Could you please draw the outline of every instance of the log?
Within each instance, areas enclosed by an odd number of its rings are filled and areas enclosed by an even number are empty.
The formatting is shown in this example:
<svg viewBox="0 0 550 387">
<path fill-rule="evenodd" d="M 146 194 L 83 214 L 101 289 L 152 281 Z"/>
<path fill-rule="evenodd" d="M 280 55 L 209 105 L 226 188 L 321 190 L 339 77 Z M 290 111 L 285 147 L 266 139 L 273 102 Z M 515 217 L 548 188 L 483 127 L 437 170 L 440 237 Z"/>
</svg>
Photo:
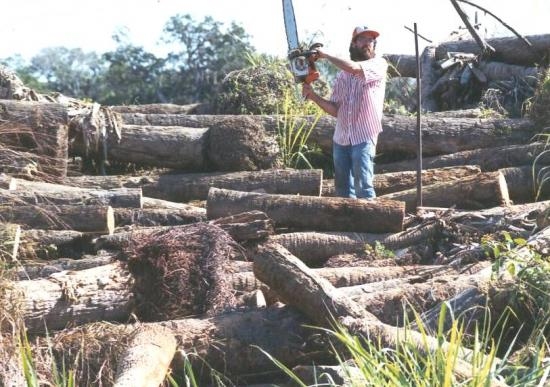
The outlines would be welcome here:
<svg viewBox="0 0 550 387">
<path fill-rule="evenodd" d="M 16 224 L 4 223 L 0 223 L 0 262 L 5 263 L 12 263 L 16 261 L 19 257 L 19 253 L 21 240 L 21 227 Z"/>
<path fill-rule="evenodd" d="M 55 273 L 59 273 L 65 271 L 73 271 L 84 270 L 94 268 L 112 263 L 117 260 L 114 255 L 102 253 L 101 255 L 83 255 L 77 259 L 63 258 L 52 260 L 46 262 L 34 261 L 20 262 L 21 264 L 15 271 L 15 277 L 19 280 L 31 280 L 41 278 L 46 278 Z"/>
<path fill-rule="evenodd" d="M 56 273 L 45 279 L 17 281 L 5 285 L 5 300 L 13 305 L 19 305 L 19 309 L 27 331 L 34 333 L 44 333 L 46 329 L 50 331 L 63 329 L 69 324 L 80 325 L 89 322 L 102 321 L 122 321 L 127 319 L 131 311 L 132 305 L 131 278 L 127 270 L 123 269 L 120 262 L 80 271 L 72 271 Z M 4 330 L 10 327 L 3 327 Z"/>
<path fill-rule="evenodd" d="M 536 156 L 544 150 L 544 144 L 539 142 L 529 144 L 482 148 L 478 149 L 459 152 L 438 156 L 423 158 L 423 168 L 429 169 L 463 165 L 476 165 L 480 167 L 482 171 L 495 171 L 502 168 L 526 165 L 531 164 Z M 397 162 L 375 165 L 375 173 L 386 173 L 400 171 L 414 171 L 417 167 L 417 159 Z M 541 162 L 548 162 L 546 158 Z"/>
<path fill-rule="evenodd" d="M 373 200 L 362 200 L 343 198 L 326 198 L 320 197 L 262 194 L 211 188 L 207 200 L 207 216 L 209 220 L 252 210 L 260 210 L 273 220 L 275 227 L 289 227 L 295 229 L 305 229 L 323 231 L 348 231 L 382 233 L 383 232 L 402 231 L 404 216 L 404 203 L 396 201 L 379 199 Z"/>
<path fill-rule="evenodd" d="M 479 69 L 486 75 L 488 82 L 497 81 L 508 80 L 512 78 L 516 78 L 524 80 L 531 86 L 535 87 L 540 77 L 541 69 L 533 66 L 522 66 L 504 63 L 503 62 L 485 61 L 481 61 L 479 64 Z"/>
<path fill-rule="evenodd" d="M 406 171 L 392 172 L 381 174 L 374 175 L 374 187 L 378 196 L 414 188 L 416 187 L 417 171 Z M 462 178 L 479 174 L 481 171 L 478 166 L 470 165 L 459 166 L 427 169 L 422 170 L 422 185 L 425 186 L 441 182 L 456 180 L 462 179 Z M 335 192 L 333 179 L 327 179 L 323 181 L 322 196 L 334 196 Z"/>
<path fill-rule="evenodd" d="M 4 204 L 19 205 L 71 205 L 75 206 L 80 205 L 110 206 L 116 208 L 120 207 L 137 208 L 142 208 L 142 192 L 141 188 L 122 188 L 107 190 L 83 189 L 56 184 L 41 182 L 33 182 L 21 180 L 18 180 L 14 189 L 8 191 L 0 188 L 0 203 Z"/>
<path fill-rule="evenodd" d="M 435 60 L 435 46 L 426 46 L 422 53 L 420 60 L 420 70 L 421 94 L 420 98 L 422 111 L 427 112 L 438 111 L 438 105 L 431 91 L 433 86 L 437 80 L 437 76 L 435 70 L 436 61 Z M 416 76 L 416 70 L 415 72 L 415 78 Z"/>
<path fill-rule="evenodd" d="M 187 174 L 177 173 L 158 175 L 136 176 L 90 176 L 68 177 L 63 180 L 65 184 L 86 188 L 97 188 L 108 189 L 124 187 L 142 187 L 144 196 L 178 202 L 187 202 L 195 200 L 206 200 L 210 187 L 229 189 L 248 192 L 260 190 L 267 193 L 278 194 L 294 194 L 316 196 L 320 195 L 322 183 L 322 169 L 305 170 L 283 169 L 269 169 L 257 171 L 246 171 L 227 173 L 220 172 L 212 173 L 193 173 Z"/>
<path fill-rule="evenodd" d="M 538 184 L 535 188 L 533 177 L 533 172 L 537 177 L 537 173 L 540 171 L 540 167 L 534 167 L 531 165 L 524 165 L 526 166 L 503 168 L 499 170 L 505 178 L 508 188 L 511 200 L 516 204 L 531 202 L 550 199 L 550 184 L 546 183 L 541 186 L 540 188 Z"/>
<path fill-rule="evenodd" d="M 263 213 L 259 211 L 253 211 L 242 213 L 227 217 L 216 219 L 210 223 L 216 225 L 225 231 L 234 239 L 239 242 L 243 242 L 260 239 L 264 239 L 269 235 L 273 234 L 273 226 L 271 220 Z M 103 235 L 94 240 L 94 250 L 97 251 L 105 249 L 110 250 L 121 250 L 126 243 L 136 238 L 144 238 L 153 233 L 170 228 L 186 227 L 186 225 L 176 225 L 172 226 L 156 226 L 140 228 L 136 228 L 130 231 L 123 231 L 115 233 L 111 235 Z"/>
<path fill-rule="evenodd" d="M 376 284 L 385 281 L 403 277 L 413 277 L 418 279 L 423 276 L 428 278 L 434 275 L 439 275 L 446 273 L 456 272 L 456 270 L 450 267 L 432 265 L 428 267 L 417 265 L 412 265 L 408 266 L 372 267 L 367 266 L 363 267 L 319 268 L 312 269 L 316 274 L 328 281 L 335 287 L 348 295 L 357 295 L 355 285 Z M 249 271 L 232 273 L 232 283 L 235 290 L 243 292 L 249 292 L 261 288 L 262 284 L 256 279 L 253 272 Z"/>
<path fill-rule="evenodd" d="M 284 247 L 300 259 L 310 267 L 322 267 L 330 257 L 342 254 L 348 254 L 357 253 L 365 250 L 368 245 L 375 248 L 377 243 L 386 248 L 391 250 L 402 248 L 420 243 L 430 238 L 434 238 L 440 233 L 440 225 L 436 222 L 427 222 L 416 227 L 411 227 L 401 232 L 394 234 L 381 234 L 350 232 L 333 232 L 329 233 L 313 232 L 303 232 L 283 233 L 270 237 L 270 241 L 278 243 Z"/>
<path fill-rule="evenodd" d="M 455 207 L 461 209 L 474 209 L 489 208 L 499 206 L 509 206 L 511 203 L 505 178 L 501 172 L 485 172 L 477 175 L 465 178 L 458 181 L 439 183 L 427 186 L 422 189 L 423 204 L 427 206 L 440 207 Z M 415 209 L 417 204 L 417 189 L 410 189 L 403 191 L 384 195 L 380 198 L 403 201 L 406 203 L 406 210 L 412 213 Z"/>
<path fill-rule="evenodd" d="M 75 359 L 76 352 L 68 349 L 79 347 L 84 339 L 93 340 L 96 346 L 87 346 L 87 358 L 90 362 L 90 368 L 99 369 L 106 359 L 100 354 L 120 352 L 127 337 L 139 326 L 163 327 L 170 330 L 177 340 L 178 349 L 172 365 L 172 375 L 181 386 L 185 385 L 184 369 L 184 359 L 188 359 L 193 366 L 194 375 L 198 380 L 198 385 L 210 385 L 212 368 L 237 385 L 251 385 L 265 380 L 272 375 L 280 375 L 280 370 L 259 348 L 290 367 L 303 363 L 336 361 L 330 354 L 330 346 L 327 340 L 320 336 L 319 332 L 307 326 L 310 321 L 305 319 L 303 315 L 287 307 L 271 307 L 266 309 L 247 311 L 236 311 L 209 318 L 191 318 L 161 322 L 131 324 L 102 324 L 99 330 L 95 324 L 74 329 L 68 329 L 53 336 L 56 345 L 54 349 L 56 356 L 67 364 L 83 364 Z M 97 384 L 112 385 L 114 367 L 104 367 L 102 375 L 105 379 L 97 380 L 98 375 L 91 375 L 90 385 Z M 48 345 L 41 344 L 42 350 L 48 350 Z"/>
<path fill-rule="evenodd" d="M 68 230 L 52 230 L 26 229 L 21 232 L 20 244 L 17 258 L 21 261 L 42 259 L 40 260 L 51 260 L 63 257 L 71 257 L 75 258 L 80 256 L 85 252 L 91 252 L 93 234 L 88 234 L 80 231 Z"/>
<path fill-rule="evenodd" d="M 109 107 L 114 111 L 120 113 L 148 114 L 160 114 L 164 115 L 169 114 L 197 114 L 192 112 L 196 109 L 198 104 L 183 105 L 164 103 L 154 103 L 150 104 L 128 105 L 119 105 Z M 147 123 L 147 125 L 157 125 L 154 123 Z"/>
<path fill-rule="evenodd" d="M 124 125 L 122 129 L 122 138 L 121 142 L 109 141 L 107 154 L 108 160 L 141 165 L 161 167 L 192 171 L 201 171 L 205 169 L 206 163 L 205 156 L 207 128 L 168 127 L 148 126 Z"/>
<path fill-rule="evenodd" d="M 334 322 L 338 321 L 353 334 L 359 335 L 381 345 L 382 348 L 396 348 L 396 344 L 401 340 L 405 340 L 412 345 L 421 353 L 437 350 L 449 351 L 449 344 L 411 330 L 395 327 L 382 323 L 375 316 L 360 308 L 358 304 L 343 296 L 334 287 L 311 271 L 299 260 L 282 247 L 276 244 L 272 244 L 263 248 L 254 260 L 254 272 L 259 279 L 280 295 L 282 299 L 302 312 L 315 323 L 325 327 L 333 327 Z M 458 357 L 453 370 L 459 379 L 464 380 L 472 375 L 472 366 Z M 462 347 L 459 351 L 464 358 L 471 355 L 471 351 Z"/>
<path fill-rule="evenodd" d="M 131 226 L 153 227 L 156 226 L 173 226 L 194 223 L 206 220 L 206 212 L 203 208 L 189 206 L 189 208 L 182 209 L 150 208 L 137 209 L 129 208 L 114 208 L 114 220 L 116 227 Z"/>
<path fill-rule="evenodd" d="M 28 152 L 38 156 L 41 163 L 35 167 L 46 175 L 57 177 L 66 177 L 67 169 L 68 147 L 68 119 L 67 108 L 63 105 L 55 103 L 45 103 L 30 101 L 0 100 L 0 131 L 2 139 L 2 144 L 15 150 Z"/>
<path fill-rule="evenodd" d="M 481 148 L 525 143 L 529 141 L 536 131 L 529 119 L 519 118 L 515 119 L 499 118 L 471 118 L 467 117 L 455 118 L 451 120 L 437 116 L 426 115 L 423 120 L 423 129 L 430 134 L 423 137 L 423 154 L 427 156 L 445 154 L 461 151 Z M 393 115 L 385 115 L 382 120 L 383 131 L 380 135 L 377 147 L 378 154 L 391 154 L 397 152 L 415 155 L 417 146 L 416 131 L 416 117 Z M 332 155 L 332 138 L 335 125 L 335 118 L 323 115 L 318 121 L 309 138 L 310 143 L 318 145 L 326 155 Z M 179 125 L 190 127 L 211 127 L 231 118 L 233 116 L 219 115 L 178 115 L 177 120 Z M 266 131 L 274 134 L 283 123 L 284 115 L 261 116 L 246 116 L 262 125 Z M 313 116 L 296 117 L 296 125 L 311 125 L 317 119 Z M 133 118 L 123 115 L 123 120 L 130 120 Z M 147 116 L 147 120 L 154 121 L 153 117 Z M 138 125 L 140 121 L 129 121 Z M 466 163 L 474 166 L 478 163 Z M 171 117 L 174 121 L 177 117 Z"/>
<path fill-rule="evenodd" d="M 543 35 L 531 35 L 524 37 L 532 44 L 529 46 L 523 41 L 515 37 L 505 37 L 488 39 L 487 42 L 496 50 L 491 56 L 491 60 L 512 64 L 527 66 L 543 63 L 550 47 L 550 35 L 547 34 Z M 466 52 L 476 54 L 481 54 L 480 48 L 474 40 L 462 40 L 458 41 L 452 41 L 440 43 L 436 49 L 436 59 L 438 60 L 446 58 L 448 53 L 453 52 Z"/>
<path fill-rule="evenodd" d="M 416 77 L 417 70 L 417 66 L 416 59 L 415 55 L 388 54 L 383 54 L 383 56 L 389 64 L 388 69 L 388 75 L 394 77 L 409 77 L 413 78 Z"/>
<path fill-rule="evenodd" d="M 171 330 L 165 327 L 151 325 L 137 326 L 135 333 L 133 332 L 126 348 L 117 362 L 116 376 L 113 385 L 115 387 L 143 387 L 158 386 L 162 384 L 169 370 L 170 365 L 176 351 L 177 345 L 177 341 Z"/>
<path fill-rule="evenodd" d="M 51 205 L 37 206 L 28 205 L 26 206 L 0 206 L 0 218 L 5 222 L 9 222 L 19 224 L 25 229 L 67 230 L 73 230 L 85 232 L 110 234 L 114 231 L 115 222 L 113 208 L 109 206 L 79 206 L 65 205 L 55 206 Z"/>
</svg>

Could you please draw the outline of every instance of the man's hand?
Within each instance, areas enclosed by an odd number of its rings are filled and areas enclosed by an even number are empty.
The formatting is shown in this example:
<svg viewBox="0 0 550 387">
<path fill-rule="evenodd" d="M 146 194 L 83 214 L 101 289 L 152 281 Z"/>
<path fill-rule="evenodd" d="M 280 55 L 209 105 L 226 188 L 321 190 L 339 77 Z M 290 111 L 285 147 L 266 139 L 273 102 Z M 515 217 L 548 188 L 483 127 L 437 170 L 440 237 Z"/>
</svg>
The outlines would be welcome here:
<svg viewBox="0 0 550 387">
<path fill-rule="evenodd" d="M 312 97 L 314 94 L 313 88 L 312 88 L 311 84 L 306 83 L 302 83 L 302 95 L 304 98 L 305 99 L 313 99 Z"/>
</svg>

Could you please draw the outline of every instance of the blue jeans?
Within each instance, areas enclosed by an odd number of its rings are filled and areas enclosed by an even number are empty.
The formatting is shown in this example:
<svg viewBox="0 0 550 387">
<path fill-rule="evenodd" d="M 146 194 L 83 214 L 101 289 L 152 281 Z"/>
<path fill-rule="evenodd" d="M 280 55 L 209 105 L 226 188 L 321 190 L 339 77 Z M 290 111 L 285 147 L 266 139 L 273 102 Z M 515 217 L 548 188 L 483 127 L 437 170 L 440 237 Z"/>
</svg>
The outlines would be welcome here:
<svg viewBox="0 0 550 387">
<path fill-rule="evenodd" d="M 376 196 L 373 184 L 374 170 L 375 145 L 371 140 L 360 144 L 343 146 L 333 142 L 333 155 L 335 179 L 335 187 L 336 195 L 341 197 L 358 198 L 375 198 Z"/>
</svg>

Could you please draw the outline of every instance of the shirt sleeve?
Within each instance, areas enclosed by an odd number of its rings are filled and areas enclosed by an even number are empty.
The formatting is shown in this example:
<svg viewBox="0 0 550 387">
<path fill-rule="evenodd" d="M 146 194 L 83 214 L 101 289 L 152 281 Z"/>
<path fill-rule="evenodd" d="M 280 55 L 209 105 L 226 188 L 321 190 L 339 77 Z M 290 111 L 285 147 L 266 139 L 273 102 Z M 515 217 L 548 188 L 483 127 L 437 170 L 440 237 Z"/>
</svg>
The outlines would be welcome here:
<svg viewBox="0 0 550 387">
<path fill-rule="evenodd" d="M 372 59 L 360 62 L 364 75 L 364 81 L 368 83 L 370 82 L 377 81 L 385 80 L 388 66 L 387 61 L 381 57 L 377 57 Z"/>
</svg>

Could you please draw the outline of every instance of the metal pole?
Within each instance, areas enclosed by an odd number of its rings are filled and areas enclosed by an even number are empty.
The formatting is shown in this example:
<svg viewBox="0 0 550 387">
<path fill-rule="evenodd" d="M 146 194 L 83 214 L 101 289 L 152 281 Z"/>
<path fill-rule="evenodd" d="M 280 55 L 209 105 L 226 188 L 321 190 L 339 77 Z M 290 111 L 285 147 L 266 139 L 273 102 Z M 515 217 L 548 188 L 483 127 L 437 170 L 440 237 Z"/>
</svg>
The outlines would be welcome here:
<svg viewBox="0 0 550 387">
<path fill-rule="evenodd" d="M 418 40 L 417 25 L 418 24 L 414 23 L 415 50 L 416 56 L 416 65 L 417 69 L 416 76 L 416 81 L 417 89 L 416 87 L 417 110 L 417 172 L 417 207 L 422 207 L 422 142 L 421 119 L 421 113 L 422 109 L 421 100 L 421 72 L 419 52 L 418 45 Z"/>
</svg>

